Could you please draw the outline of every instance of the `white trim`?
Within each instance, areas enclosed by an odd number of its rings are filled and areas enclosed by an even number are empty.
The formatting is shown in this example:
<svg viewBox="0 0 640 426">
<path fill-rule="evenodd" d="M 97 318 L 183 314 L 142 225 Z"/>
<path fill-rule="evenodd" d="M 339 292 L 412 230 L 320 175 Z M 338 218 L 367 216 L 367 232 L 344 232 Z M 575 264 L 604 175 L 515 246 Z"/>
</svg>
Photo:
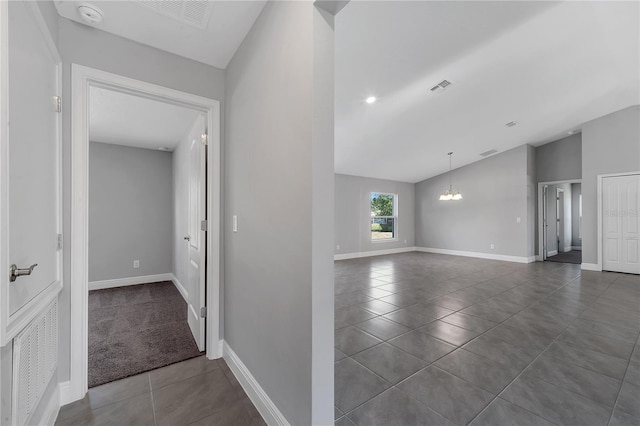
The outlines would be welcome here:
<svg viewBox="0 0 640 426">
<path fill-rule="evenodd" d="M 538 227 L 538 254 L 536 257 L 536 261 L 544 261 L 543 253 L 544 251 L 544 232 L 545 230 L 543 221 L 544 217 L 543 206 L 544 204 L 542 200 L 543 198 L 543 187 L 547 185 L 551 185 L 569 183 L 567 184 L 578 183 L 582 183 L 582 179 L 574 179 L 570 180 L 538 182 L 537 206 L 538 216 L 537 229 Z"/>
<path fill-rule="evenodd" d="M 584 265 L 594 265 L 599 269 L 587 269 L 588 270 L 593 270 L 602 271 L 603 259 L 603 225 L 602 210 L 603 206 L 602 195 L 602 179 L 610 177 L 627 176 L 640 175 L 640 171 L 627 172 L 606 174 L 599 174 L 596 176 L 597 182 L 596 192 L 597 206 L 597 251 L 596 256 L 597 264 L 587 264 L 583 263 L 582 269 L 586 269 Z M 584 232 L 581 233 L 584 237 Z"/>
<path fill-rule="evenodd" d="M 218 343 L 218 349 L 217 347 L 218 353 L 217 351 L 218 355 L 215 358 L 220 358 L 223 356 L 224 350 L 224 340 L 219 340 Z M 207 357 L 210 359 L 215 359 L 213 358 L 211 358 Z"/>
<path fill-rule="evenodd" d="M 249 370 L 226 342 L 223 344 L 224 350 L 224 359 L 244 390 L 263 418 L 268 425 L 279 425 L 288 426 L 290 424 L 275 404 L 253 376 Z"/>
<path fill-rule="evenodd" d="M 548 251 L 547 253 L 547 257 L 549 257 L 553 256 L 558 255 L 558 250 L 551 250 L 553 251 Z"/>
<path fill-rule="evenodd" d="M 363 252 L 359 252 L 342 254 L 334 254 L 334 260 L 342 260 L 367 257 L 383 255 L 402 253 L 416 251 L 416 247 L 401 247 L 403 248 L 398 248 L 382 250 L 375 250 Z"/>
<path fill-rule="evenodd" d="M 496 260 L 520 263 L 531 263 L 535 261 L 535 256 L 530 256 L 526 257 L 505 255 L 494 254 L 478 252 L 473 252 L 453 250 L 434 248 L 416 247 L 416 251 L 423 252 L 441 254 L 459 256 Z"/>
<path fill-rule="evenodd" d="M 89 291 L 94 290 L 104 289 L 127 286 L 164 281 L 173 281 L 174 275 L 170 273 L 151 275 L 105 280 L 89 282 L 88 287 Z"/>
<path fill-rule="evenodd" d="M 70 403 L 74 401 L 71 391 L 72 389 L 71 385 L 71 381 L 66 381 L 58 383 L 59 393 L 59 397 L 60 401 L 59 403 L 61 407 Z"/>
<path fill-rule="evenodd" d="M 10 91 L 8 83 L 9 63 L 8 27 L 9 23 L 7 2 L 1 2 L 0 7 L 0 91 L 1 95 L 0 100 L 0 270 L 9 271 L 9 223 L 8 219 L 9 183 L 9 153 L 8 110 Z M 4 346 L 35 318 L 45 306 L 49 304 L 62 290 L 63 263 L 62 250 L 58 250 L 57 257 L 57 278 L 36 296 L 10 316 L 8 274 L 2 273 L 0 277 L 0 341 L 0 346 Z M 56 94 L 60 96 L 62 89 L 62 71 L 61 58 L 59 53 L 38 6 L 33 2 L 24 3 L 34 20 L 42 35 L 56 69 L 55 88 Z M 57 207 L 57 233 L 62 234 L 63 201 L 62 196 L 62 129 L 61 114 L 57 114 L 56 121 L 56 151 Z"/>
<path fill-rule="evenodd" d="M 567 246 L 563 248 L 563 252 L 567 252 L 571 251 L 572 247 L 571 246 Z"/>
<path fill-rule="evenodd" d="M 171 278 L 170 278 L 173 282 L 175 286 L 181 294 L 183 298 L 188 305 L 189 301 L 188 296 L 189 298 L 188 292 L 182 284 L 174 274 L 170 274 Z"/>
<path fill-rule="evenodd" d="M 582 250 L 582 246 L 571 246 L 571 250 L 581 251 Z"/>
<path fill-rule="evenodd" d="M 71 402 L 83 398 L 88 389 L 87 373 L 88 357 L 88 211 L 88 144 L 89 88 L 93 86 L 161 101 L 207 113 L 208 145 L 208 160 L 207 187 L 208 192 L 207 215 L 208 220 L 207 239 L 207 305 L 209 313 L 206 320 L 207 340 L 207 357 L 217 353 L 220 325 L 220 198 L 221 194 L 220 101 L 206 98 L 72 63 L 71 68 L 71 217 L 70 299 L 71 319 L 70 344 L 71 389 L 68 393 Z"/>
<path fill-rule="evenodd" d="M 33 424 L 52 426 L 54 425 L 58 415 L 60 408 L 60 393 L 59 386 L 55 386 L 55 387 L 44 411 L 41 420 L 37 422 L 33 422 Z"/>
<path fill-rule="evenodd" d="M 601 265 L 592 263 L 581 263 L 581 268 L 582 270 L 595 271 L 602 271 L 602 269 Z"/>
</svg>

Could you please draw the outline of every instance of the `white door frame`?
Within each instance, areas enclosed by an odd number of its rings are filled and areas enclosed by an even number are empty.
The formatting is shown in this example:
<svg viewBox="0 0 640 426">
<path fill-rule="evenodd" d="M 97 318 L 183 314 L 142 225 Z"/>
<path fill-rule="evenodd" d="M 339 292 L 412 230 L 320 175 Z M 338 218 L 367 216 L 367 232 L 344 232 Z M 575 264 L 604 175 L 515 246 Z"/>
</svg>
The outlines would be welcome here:
<svg viewBox="0 0 640 426">
<path fill-rule="evenodd" d="M 536 255 L 536 261 L 544 261 L 547 255 L 543 255 L 543 250 L 545 250 L 543 238 L 545 238 L 545 234 L 546 230 L 544 229 L 543 216 L 544 212 L 543 211 L 543 190 L 544 186 L 552 185 L 556 184 L 573 183 L 582 183 L 582 179 L 574 179 L 570 180 L 551 181 L 543 182 L 538 182 L 538 204 L 537 202 L 538 210 L 538 255 Z"/>
<path fill-rule="evenodd" d="M 597 257 L 596 255 L 597 263 L 595 264 L 582 264 L 582 269 L 600 271 L 602 271 L 603 261 L 603 216 L 602 211 L 603 207 L 602 190 L 602 182 L 603 178 L 622 176 L 640 175 L 640 171 L 632 171 L 628 172 L 607 174 L 601 174 L 597 175 L 597 190 L 596 194 L 597 202 Z M 584 229 L 583 234 L 584 236 Z"/>
<path fill-rule="evenodd" d="M 206 355 L 210 360 L 221 357 L 219 338 L 220 310 L 220 201 L 221 197 L 220 122 L 220 101 L 214 100 L 72 63 L 71 168 L 71 218 L 70 265 L 71 322 L 70 351 L 71 371 L 68 393 L 61 395 L 63 404 L 83 398 L 88 389 L 88 190 L 89 102 L 89 90 L 91 86 L 104 88 L 186 107 L 206 113 L 209 132 L 208 144 L 207 203 L 208 228 L 207 233 L 207 301 L 208 314 L 206 320 L 207 330 Z"/>
</svg>

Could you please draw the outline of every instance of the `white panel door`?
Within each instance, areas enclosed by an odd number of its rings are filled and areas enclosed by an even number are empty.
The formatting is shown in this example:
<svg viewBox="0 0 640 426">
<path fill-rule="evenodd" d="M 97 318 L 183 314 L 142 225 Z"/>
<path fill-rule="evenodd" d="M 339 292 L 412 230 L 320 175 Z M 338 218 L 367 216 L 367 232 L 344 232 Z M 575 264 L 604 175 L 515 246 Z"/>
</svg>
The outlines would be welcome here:
<svg viewBox="0 0 640 426">
<path fill-rule="evenodd" d="M 3 239 L 2 285 L 3 305 L 3 321 L 10 325 L 15 317 L 21 322 L 36 313 L 30 311 L 43 303 L 42 299 L 51 289 L 60 285 L 60 254 L 58 236 L 60 230 L 59 119 L 57 100 L 59 92 L 59 57 L 53 45 L 37 7 L 26 2 L 9 2 L 2 6 L 3 27 L 8 14 L 8 26 L 3 29 L 3 37 L 8 37 L 8 46 L 3 45 L 3 83 L 2 103 L 6 113 L 3 117 L 2 168 L 3 191 L 2 195 Z M 11 277 L 11 264 L 22 270 L 17 278 Z"/>
<path fill-rule="evenodd" d="M 201 308 L 205 306 L 206 296 L 205 292 L 206 252 L 206 231 L 202 229 L 201 224 L 206 218 L 206 147 L 203 143 L 202 135 L 206 133 L 204 116 L 199 116 L 190 134 L 189 169 L 189 198 L 188 207 L 189 247 L 188 251 L 189 297 L 189 310 L 188 323 L 198 346 L 201 351 L 205 351 L 205 319 L 200 314 Z"/>
<path fill-rule="evenodd" d="M 602 186 L 603 253 L 603 270 L 640 274 L 640 175 L 629 175 L 603 178 Z"/>
</svg>

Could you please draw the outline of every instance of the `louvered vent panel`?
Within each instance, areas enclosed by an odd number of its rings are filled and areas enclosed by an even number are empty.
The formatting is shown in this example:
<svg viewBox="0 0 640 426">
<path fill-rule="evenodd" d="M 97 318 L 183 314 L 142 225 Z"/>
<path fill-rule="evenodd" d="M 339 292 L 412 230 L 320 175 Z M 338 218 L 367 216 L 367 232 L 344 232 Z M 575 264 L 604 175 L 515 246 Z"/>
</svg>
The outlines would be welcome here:
<svg viewBox="0 0 640 426">
<path fill-rule="evenodd" d="M 13 356 L 13 381 L 12 385 L 13 407 L 13 425 L 24 425 L 28 423 L 33 412 L 37 406 L 52 377 L 57 365 L 58 339 L 58 323 L 57 300 L 54 300 L 31 324 L 14 339 Z"/>
<path fill-rule="evenodd" d="M 145 0 L 138 0 L 137 4 L 144 6 L 153 10 L 158 13 L 182 23 L 202 29 L 206 28 L 209 22 L 213 8 L 214 1 L 208 0 L 157 0 L 153 1 Z"/>
</svg>

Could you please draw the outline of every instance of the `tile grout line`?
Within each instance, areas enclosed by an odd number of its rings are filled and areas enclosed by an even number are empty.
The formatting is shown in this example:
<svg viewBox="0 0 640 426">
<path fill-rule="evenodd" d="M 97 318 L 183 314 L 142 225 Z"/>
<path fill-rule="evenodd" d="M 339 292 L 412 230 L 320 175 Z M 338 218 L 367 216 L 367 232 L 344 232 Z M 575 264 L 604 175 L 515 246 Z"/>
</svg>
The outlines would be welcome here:
<svg viewBox="0 0 640 426">
<path fill-rule="evenodd" d="M 581 313 L 565 327 L 561 331 L 526 367 L 512 380 L 505 386 L 501 392 L 497 395 L 478 413 L 470 420 L 469 424 L 482 413 L 496 399 L 500 398 L 505 391 L 510 386 L 519 378 L 547 351 L 550 346 L 554 344 L 565 331 L 580 317 Z M 554 384 L 541 379 L 537 379 L 571 393 L 593 401 L 592 399 L 576 392 L 574 392 Z M 576 279 L 571 280 L 550 294 L 550 295 L 555 293 L 570 283 L 576 280 L 578 277 L 574 278 Z M 595 300 L 590 303 L 582 312 L 586 311 L 589 307 L 597 301 L 600 297 L 599 295 Z M 542 415 L 534 413 L 540 417 L 552 423 L 558 424 Z M 604 294 L 617 279 L 610 283 L 606 290 L 605 290 L 600 294 Z M 506 400 L 506 401 L 526 410 L 530 411 L 513 402 Z"/>
<path fill-rule="evenodd" d="M 150 393 L 152 408 L 153 418 L 154 422 L 154 426 L 157 426 L 156 414 L 155 410 L 155 406 L 153 394 L 153 389 L 151 383 L 150 375 L 151 374 L 147 373 L 149 385 Z"/>
</svg>

